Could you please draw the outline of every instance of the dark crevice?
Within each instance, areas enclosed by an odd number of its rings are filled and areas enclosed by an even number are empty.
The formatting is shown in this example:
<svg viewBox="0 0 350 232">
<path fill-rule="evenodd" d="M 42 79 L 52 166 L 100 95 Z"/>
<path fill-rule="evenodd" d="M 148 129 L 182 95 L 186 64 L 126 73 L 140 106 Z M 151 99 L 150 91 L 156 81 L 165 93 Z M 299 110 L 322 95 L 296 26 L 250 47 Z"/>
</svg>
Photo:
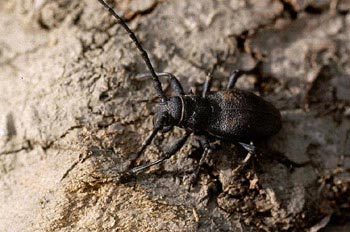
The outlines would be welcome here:
<svg viewBox="0 0 350 232">
<path fill-rule="evenodd" d="M 197 161 L 197 163 L 200 159 L 203 153 L 204 149 L 201 147 L 199 147 L 195 149 L 188 155 L 188 157 Z"/>
<path fill-rule="evenodd" d="M 74 15 L 74 18 L 72 20 L 73 25 L 77 25 L 79 24 L 83 14 L 84 13 L 83 9 L 84 8 L 80 9 L 80 11 L 75 14 L 77 15 Z"/>
<path fill-rule="evenodd" d="M 133 11 L 126 9 L 117 9 L 119 8 L 115 6 L 118 5 L 112 2 L 114 1 L 109 2 L 108 0 L 107 3 L 108 4 L 114 9 L 118 12 L 121 11 L 124 13 L 120 14 L 125 22 L 129 22 L 133 20 L 138 16 L 141 16 L 151 14 L 156 8 L 160 2 L 159 1 L 155 1 L 149 8 L 142 10 Z M 115 24 L 114 22 L 113 25 Z"/>
<path fill-rule="evenodd" d="M 244 53 L 245 51 L 245 43 L 248 35 L 248 31 L 245 31 L 235 39 L 237 39 L 237 47 L 239 50 L 240 51 Z"/>
<path fill-rule="evenodd" d="M 305 12 L 309 13 L 310 14 L 318 15 L 322 14 L 323 10 L 322 12 L 322 9 L 313 7 L 314 6 L 308 6 L 305 8 Z"/>
<path fill-rule="evenodd" d="M 46 31 L 49 31 L 50 29 L 50 27 L 45 23 L 44 22 L 43 18 L 40 16 L 37 22 L 40 28 Z"/>
<path fill-rule="evenodd" d="M 109 92 L 107 91 L 103 91 L 99 96 L 99 101 L 106 102 L 112 98 L 109 96 Z"/>
<path fill-rule="evenodd" d="M 211 201 L 215 201 L 216 206 L 217 204 L 217 200 L 220 194 L 224 192 L 223 185 L 218 176 L 216 172 L 217 172 L 214 167 L 210 167 L 207 165 L 203 167 L 208 171 L 208 175 L 209 173 L 211 179 L 215 185 L 215 188 L 212 188 L 208 194 L 209 199 L 208 203 Z"/>
<path fill-rule="evenodd" d="M 345 16 L 350 13 L 350 10 L 345 10 L 339 9 L 338 12 L 340 15 Z"/>
<path fill-rule="evenodd" d="M 155 1 L 153 5 L 148 8 L 144 10 L 141 10 L 130 13 L 127 16 L 127 13 L 124 17 L 124 20 L 127 22 L 129 22 L 136 18 L 138 16 L 142 16 L 150 14 L 155 10 L 159 3 L 158 1 Z"/>
<path fill-rule="evenodd" d="M 282 5 L 283 3 L 284 11 L 288 13 L 289 17 L 293 20 L 297 19 L 298 13 L 290 3 L 283 0 L 281 1 Z"/>
</svg>

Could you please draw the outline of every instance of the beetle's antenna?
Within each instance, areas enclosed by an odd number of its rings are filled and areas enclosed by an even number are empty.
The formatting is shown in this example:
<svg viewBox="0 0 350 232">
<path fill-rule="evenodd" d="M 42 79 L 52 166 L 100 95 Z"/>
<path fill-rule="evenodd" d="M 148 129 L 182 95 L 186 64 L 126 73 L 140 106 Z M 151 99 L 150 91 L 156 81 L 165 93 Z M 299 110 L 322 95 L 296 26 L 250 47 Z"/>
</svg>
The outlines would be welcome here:
<svg viewBox="0 0 350 232">
<path fill-rule="evenodd" d="M 165 94 L 162 89 L 161 83 L 152 65 L 147 53 L 143 48 L 141 44 L 132 30 L 131 30 L 123 19 L 103 0 L 98 0 L 104 7 L 108 9 L 108 10 L 112 15 L 114 17 L 118 20 L 118 22 L 128 33 L 130 37 L 140 52 L 142 57 L 146 64 L 152 76 L 154 87 L 158 95 L 161 99 L 162 103 L 166 101 L 166 97 Z"/>
</svg>

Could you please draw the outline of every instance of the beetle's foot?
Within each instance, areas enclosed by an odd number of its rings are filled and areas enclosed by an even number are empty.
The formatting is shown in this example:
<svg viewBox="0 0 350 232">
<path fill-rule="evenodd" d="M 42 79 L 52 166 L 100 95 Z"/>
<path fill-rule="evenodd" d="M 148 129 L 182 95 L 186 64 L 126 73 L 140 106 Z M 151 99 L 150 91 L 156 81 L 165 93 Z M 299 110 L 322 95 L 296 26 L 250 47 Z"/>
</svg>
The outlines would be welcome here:
<svg viewBox="0 0 350 232">
<path fill-rule="evenodd" d="M 198 174 L 199 174 L 197 170 L 196 170 L 192 172 L 189 176 L 186 182 L 187 182 L 187 191 L 190 191 L 197 185 L 198 181 Z"/>
<path fill-rule="evenodd" d="M 277 159 L 278 163 L 279 162 L 286 167 L 292 172 L 297 168 L 305 167 L 305 166 L 310 164 L 310 161 L 302 162 L 303 163 L 298 163 L 288 159 L 287 157 L 286 159 L 280 160 Z"/>
<path fill-rule="evenodd" d="M 122 173 L 120 177 L 119 176 L 119 180 L 118 182 L 122 184 L 124 184 L 130 182 L 135 176 L 135 174 L 131 173 L 133 172 L 127 171 L 123 173 Z"/>
<path fill-rule="evenodd" d="M 280 152 L 274 152 L 270 159 L 272 159 L 278 162 L 283 165 L 291 171 L 294 171 L 294 169 L 304 167 L 310 164 L 312 162 L 308 161 L 302 162 L 301 163 L 297 162 L 294 161 L 289 159 L 284 153 Z"/>
<path fill-rule="evenodd" d="M 192 187 L 196 185 L 198 181 L 198 173 L 194 173 L 196 172 L 193 173 L 190 175 L 189 182 Z"/>
<path fill-rule="evenodd" d="M 191 174 L 189 178 L 189 187 L 191 188 L 196 186 L 198 182 L 199 177 L 202 166 L 203 165 L 198 165 L 195 169 Z"/>
</svg>

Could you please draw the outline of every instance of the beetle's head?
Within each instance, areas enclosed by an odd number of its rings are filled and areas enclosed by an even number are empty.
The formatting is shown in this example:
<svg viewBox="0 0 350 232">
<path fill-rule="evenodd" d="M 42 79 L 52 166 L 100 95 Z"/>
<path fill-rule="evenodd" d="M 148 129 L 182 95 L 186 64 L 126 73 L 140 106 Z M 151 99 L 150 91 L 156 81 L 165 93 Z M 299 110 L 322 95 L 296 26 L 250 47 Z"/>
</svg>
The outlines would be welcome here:
<svg viewBox="0 0 350 232">
<path fill-rule="evenodd" d="M 163 131 L 167 131 L 171 129 L 174 126 L 179 124 L 181 120 L 181 116 L 183 111 L 182 106 L 183 108 L 183 105 L 180 97 L 176 96 L 168 98 L 166 102 L 161 102 L 157 109 L 155 126 L 156 125 L 162 125 L 163 129 Z"/>
</svg>

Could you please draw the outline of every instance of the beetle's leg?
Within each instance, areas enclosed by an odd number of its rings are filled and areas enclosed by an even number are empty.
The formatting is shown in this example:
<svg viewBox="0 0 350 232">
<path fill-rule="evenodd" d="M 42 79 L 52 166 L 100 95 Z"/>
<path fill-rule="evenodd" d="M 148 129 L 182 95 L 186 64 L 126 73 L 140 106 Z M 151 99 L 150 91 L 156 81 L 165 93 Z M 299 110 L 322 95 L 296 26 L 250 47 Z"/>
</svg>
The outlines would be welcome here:
<svg viewBox="0 0 350 232">
<path fill-rule="evenodd" d="M 133 166 L 135 162 L 141 155 L 145 150 L 151 143 L 154 138 L 157 134 L 157 132 L 162 128 L 158 127 L 155 127 L 152 132 L 149 136 L 144 142 L 142 145 L 140 150 L 135 154 L 133 158 L 130 166 Z"/>
<path fill-rule="evenodd" d="M 242 170 L 243 169 L 247 166 L 248 162 L 252 157 L 252 155 L 256 155 L 257 153 L 257 148 L 252 144 L 254 143 L 249 144 L 238 142 L 237 144 L 242 147 L 248 152 L 246 156 L 235 169 L 232 170 L 232 173 L 235 174 L 239 174 Z"/>
<path fill-rule="evenodd" d="M 252 144 L 248 144 L 240 142 L 238 142 L 245 150 L 249 152 L 249 153 L 256 154 L 258 149 L 253 145 Z"/>
<path fill-rule="evenodd" d="M 239 77 L 241 77 L 244 73 L 243 71 L 239 70 L 233 70 L 235 71 L 231 72 L 228 83 L 227 88 L 227 90 L 232 89 L 233 89 Z"/>
<path fill-rule="evenodd" d="M 219 64 L 219 62 L 220 64 L 219 59 L 212 67 L 208 73 L 206 77 L 205 84 L 204 82 L 202 93 L 202 97 L 205 98 L 207 94 L 210 90 L 212 81 L 212 77 L 214 72 Z"/>
<path fill-rule="evenodd" d="M 200 138 L 199 136 L 199 141 L 204 150 L 201 158 L 196 168 L 192 174 L 191 173 L 190 182 L 191 185 L 195 185 L 197 182 L 198 176 L 200 172 L 200 170 L 205 162 L 209 153 L 211 152 L 210 147 L 209 141 L 208 141 L 207 137 L 203 136 L 201 136 Z"/>
<path fill-rule="evenodd" d="M 202 97 L 205 98 L 208 92 L 209 91 L 210 91 L 211 84 L 212 80 L 212 72 L 210 72 L 206 77 L 206 78 L 205 82 L 203 86 Z"/>
<path fill-rule="evenodd" d="M 276 154 L 276 152 L 273 153 L 275 154 L 269 155 L 269 158 L 275 160 L 280 163 L 287 167 L 287 168 L 291 168 L 291 169 L 299 167 L 303 167 L 308 164 L 310 163 L 308 162 L 298 163 L 291 160 L 283 154 L 281 153 Z M 246 144 L 241 142 L 238 142 L 242 147 L 250 153 L 254 155 L 259 154 L 267 155 L 272 153 L 271 152 L 265 151 L 250 144 Z"/>
<path fill-rule="evenodd" d="M 138 173 L 143 171 L 168 159 L 175 154 L 182 148 L 189 136 L 190 136 L 191 132 L 186 132 L 185 136 L 177 141 L 171 146 L 167 152 L 165 152 L 164 156 L 159 159 L 149 163 L 133 168 L 130 170 L 124 173 L 121 178 L 121 182 L 123 182 L 129 178 L 131 176 L 133 176 L 137 174 Z"/>
<path fill-rule="evenodd" d="M 293 168 L 298 168 L 303 167 L 311 163 L 309 162 L 311 161 L 307 161 L 300 163 L 295 162 L 291 160 L 285 155 L 282 152 L 281 154 L 279 151 L 277 155 L 275 151 L 271 156 L 270 159 L 275 160 L 278 162 L 291 170 L 295 169 Z"/>
<path fill-rule="evenodd" d="M 161 73 L 157 73 L 157 76 L 160 77 L 167 77 L 169 81 L 171 87 L 177 95 L 183 95 L 185 94 L 182 86 L 178 79 L 172 74 L 171 73 L 163 72 Z M 146 73 L 144 74 L 140 74 L 135 77 L 138 79 L 140 79 L 152 77 L 152 74 L 150 73 Z"/>
<path fill-rule="evenodd" d="M 149 136 L 143 143 L 140 150 L 136 153 L 132 159 L 130 166 L 133 167 L 136 161 L 150 144 L 159 131 L 163 130 L 163 122 L 165 117 L 163 114 L 158 121 L 156 121 L 154 128 L 152 132 Z"/>
<path fill-rule="evenodd" d="M 234 170 L 233 168 L 232 173 L 240 173 L 241 170 L 247 165 L 249 160 L 251 159 L 252 155 L 251 151 L 250 153 L 249 151 L 246 156 L 243 160 L 243 161 L 240 162 L 240 166 L 239 164 Z"/>
</svg>

